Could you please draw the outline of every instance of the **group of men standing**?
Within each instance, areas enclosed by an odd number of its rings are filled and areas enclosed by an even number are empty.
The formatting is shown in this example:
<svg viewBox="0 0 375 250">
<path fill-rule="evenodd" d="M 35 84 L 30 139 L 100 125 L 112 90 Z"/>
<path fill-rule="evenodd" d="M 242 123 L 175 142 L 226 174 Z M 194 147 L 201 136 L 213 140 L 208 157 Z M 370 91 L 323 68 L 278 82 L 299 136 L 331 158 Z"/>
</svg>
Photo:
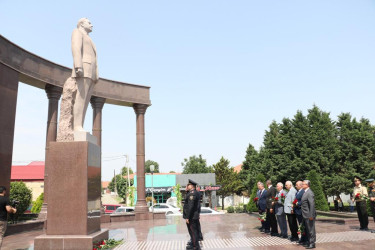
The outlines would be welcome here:
<svg viewBox="0 0 375 250">
<path fill-rule="evenodd" d="M 261 219 L 262 225 L 260 229 L 261 232 L 268 233 L 272 236 L 276 236 L 290 239 L 291 241 L 295 241 L 309 249 L 315 248 L 316 237 L 315 224 L 316 215 L 314 194 L 310 187 L 310 180 L 298 181 L 297 180 L 295 188 L 290 180 L 285 183 L 286 192 L 282 182 L 277 183 L 276 188 L 272 185 L 271 179 L 266 182 L 267 190 L 262 182 L 258 182 L 257 200 L 256 200 L 260 215 L 264 215 L 266 213 L 265 219 Z M 287 223 L 289 227 L 292 236 L 288 237 Z M 280 233 L 278 233 L 278 224 L 280 229 Z M 301 238 L 297 235 L 301 233 Z"/>
</svg>

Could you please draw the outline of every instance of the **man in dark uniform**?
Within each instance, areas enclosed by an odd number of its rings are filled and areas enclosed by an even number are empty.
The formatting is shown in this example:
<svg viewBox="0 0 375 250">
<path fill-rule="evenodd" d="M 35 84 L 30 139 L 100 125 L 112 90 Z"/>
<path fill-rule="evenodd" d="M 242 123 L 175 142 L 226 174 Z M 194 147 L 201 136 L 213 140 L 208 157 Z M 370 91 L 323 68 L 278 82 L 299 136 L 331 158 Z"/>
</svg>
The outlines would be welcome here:
<svg viewBox="0 0 375 250">
<path fill-rule="evenodd" d="M 198 226 L 199 220 L 199 208 L 200 200 L 199 202 L 200 194 L 195 190 L 197 183 L 189 179 L 188 185 L 187 186 L 188 192 L 185 198 L 185 200 L 183 210 L 183 217 L 186 221 L 187 226 L 189 234 L 191 238 L 192 245 L 187 245 L 186 249 L 189 249 L 200 250 L 199 239 L 199 230 Z"/>
<path fill-rule="evenodd" d="M 368 194 L 370 201 L 370 206 L 374 221 L 375 223 L 375 183 L 374 179 L 366 179 L 365 182 L 367 182 L 369 187 Z M 371 233 L 375 233 L 375 230 L 371 230 Z"/>
<path fill-rule="evenodd" d="M 303 195 L 305 191 L 303 188 L 303 182 L 301 181 L 297 181 L 295 186 L 297 190 L 297 191 L 295 199 L 297 200 L 297 204 L 293 207 L 294 211 L 295 215 L 296 213 L 297 220 L 300 226 L 304 223 L 302 214 L 301 205 L 302 204 L 301 200 Z M 306 232 L 302 233 L 301 234 L 301 239 L 299 240 L 299 244 L 303 245 L 306 244 L 307 239 L 306 234 Z M 303 227 L 305 227 L 304 225 Z"/>
<path fill-rule="evenodd" d="M 199 214 L 198 225 L 199 237 L 199 241 L 203 241 L 203 235 L 201 229 L 200 221 L 201 205 L 201 198 L 202 194 L 200 192 L 200 188 L 198 184 L 197 183 L 196 190 L 199 195 Z M 192 240 L 190 239 L 187 244 L 188 245 L 192 246 Z"/>
<path fill-rule="evenodd" d="M 266 202 L 267 206 L 267 210 L 266 221 L 269 221 L 270 226 L 271 230 L 271 236 L 276 236 L 280 235 L 278 233 L 277 222 L 274 210 L 273 209 L 273 200 L 276 196 L 276 191 L 275 187 L 272 186 L 272 184 L 271 180 L 267 180 L 267 182 L 266 183 L 268 188 L 267 193 L 267 200 Z"/>
</svg>

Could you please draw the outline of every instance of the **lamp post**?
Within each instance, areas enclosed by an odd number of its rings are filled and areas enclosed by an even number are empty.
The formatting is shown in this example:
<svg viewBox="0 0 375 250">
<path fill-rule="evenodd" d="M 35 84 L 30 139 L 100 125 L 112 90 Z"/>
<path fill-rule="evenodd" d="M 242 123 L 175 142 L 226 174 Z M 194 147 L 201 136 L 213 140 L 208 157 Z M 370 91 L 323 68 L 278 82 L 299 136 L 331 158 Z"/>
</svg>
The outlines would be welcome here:
<svg viewBox="0 0 375 250">
<path fill-rule="evenodd" d="M 151 183 L 152 181 L 151 185 L 152 183 L 152 213 L 154 213 L 154 204 L 153 199 L 154 201 L 153 186 L 153 179 L 154 165 L 150 165 L 150 169 L 152 177 Z"/>
</svg>

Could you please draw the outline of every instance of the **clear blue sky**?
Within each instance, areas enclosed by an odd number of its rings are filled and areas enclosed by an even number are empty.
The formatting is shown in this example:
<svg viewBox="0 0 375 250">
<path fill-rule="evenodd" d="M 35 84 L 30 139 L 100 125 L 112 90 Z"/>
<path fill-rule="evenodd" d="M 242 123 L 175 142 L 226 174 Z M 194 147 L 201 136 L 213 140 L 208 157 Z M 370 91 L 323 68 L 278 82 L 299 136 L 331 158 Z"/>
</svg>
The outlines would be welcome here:
<svg viewBox="0 0 375 250">
<path fill-rule="evenodd" d="M 216 163 L 223 155 L 234 166 L 242 162 L 249 142 L 258 148 L 262 145 L 264 132 L 273 120 L 280 121 L 284 117 L 292 117 L 299 109 L 305 113 L 315 104 L 325 111 L 331 112 L 333 120 L 342 112 L 349 112 L 356 118 L 366 117 L 375 122 L 375 1 L 332 0 L 294 1 L 207 0 L 201 1 L 36 1 L 0 0 L 0 33 L 16 44 L 51 61 L 71 67 L 72 61 L 70 46 L 71 33 L 80 17 L 88 17 L 94 26 L 91 36 L 97 47 L 100 76 L 115 80 L 151 86 L 151 105 L 146 114 L 146 159 L 157 160 L 162 171 L 181 171 L 183 159 L 192 155 L 202 154 L 209 164 Z M 14 147 L 14 164 L 22 164 L 32 160 L 43 160 L 44 156 L 47 110 L 47 98 L 44 91 L 20 83 Z M 124 164 L 124 158 L 113 160 L 112 156 L 130 154 L 130 166 L 135 170 L 135 115 L 131 108 L 105 105 L 103 111 L 103 180 L 110 180 L 114 170 L 119 171 Z M 90 109 L 84 127 L 91 131 L 92 113 Z"/>
</svg>

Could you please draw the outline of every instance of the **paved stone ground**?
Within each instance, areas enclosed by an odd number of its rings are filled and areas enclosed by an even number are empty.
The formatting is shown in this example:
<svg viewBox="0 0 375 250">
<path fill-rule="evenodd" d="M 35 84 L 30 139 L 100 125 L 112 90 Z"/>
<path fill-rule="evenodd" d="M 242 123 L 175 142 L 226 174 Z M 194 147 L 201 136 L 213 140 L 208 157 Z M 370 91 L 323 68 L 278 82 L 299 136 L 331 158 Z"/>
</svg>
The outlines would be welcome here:
<svg viewBox="0 0 375 250">
<path fill-rule="evenodd" d="M 256 216 L 244 214 L 226 214 L 224 215 L 201 215 L 201 221 L 202 229 L 204 236 L 204 240 L 202 244 L 202 249 L 270 249 L 274 250 L 279 249 L 306 249 L 285 239 L 267 235 L 259 232 L 257 228 L 260 224 Z M 110 237 L 117 239 L 124 239 L 124 243 L 116 248 L 117 250 L 128 249 L 134 250 L 138 249 L 173 250 L 184 249 L 189 238 L 184 220 L 180 217 L 170 217 L 166 219 L 150 221 L 144 221 L 122 222 L 107 224 L 102 224 L 102 228 L 106 228 L 110 229 Z M 375 233 L 359 231 L 358 221 L 355 220 L 350 223 L 344 224 L 339 224 L 316 222 L 317 236 L 317 249 L 337 249 L 341 250 L 346 249 L 375 249 Z M 40 230 L 5 237 L 3 244 L 2 250 L 25 249 L 33 249 L 33 239 L 44 232 Z M 371 221 L 369 227 L 375 230 L 375 224 Z"/>
</svg>

